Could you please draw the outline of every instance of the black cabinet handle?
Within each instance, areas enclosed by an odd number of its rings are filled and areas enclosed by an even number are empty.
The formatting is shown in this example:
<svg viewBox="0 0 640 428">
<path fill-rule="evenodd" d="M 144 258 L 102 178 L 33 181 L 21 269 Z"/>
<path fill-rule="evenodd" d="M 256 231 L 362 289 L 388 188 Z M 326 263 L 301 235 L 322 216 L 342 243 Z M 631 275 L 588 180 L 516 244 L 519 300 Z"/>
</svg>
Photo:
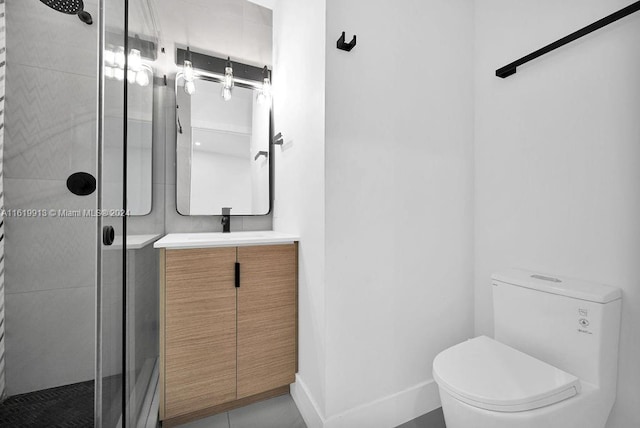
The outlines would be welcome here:
<svg viewBox="0 0 640 428">
<path fill-rule="evenodd" d="M 235 286 L 236 288 L 240 288 L 240 263 L 236 262 L 235 265 Z"/>
<path fill-rule="evenodd" d="M 115 231 L 113 227 L 111 226 L 104 226 L 103 229 L 103 244 L 106 246 L 111 246 L 113 243 L 115 239 Z"/>
</svg>

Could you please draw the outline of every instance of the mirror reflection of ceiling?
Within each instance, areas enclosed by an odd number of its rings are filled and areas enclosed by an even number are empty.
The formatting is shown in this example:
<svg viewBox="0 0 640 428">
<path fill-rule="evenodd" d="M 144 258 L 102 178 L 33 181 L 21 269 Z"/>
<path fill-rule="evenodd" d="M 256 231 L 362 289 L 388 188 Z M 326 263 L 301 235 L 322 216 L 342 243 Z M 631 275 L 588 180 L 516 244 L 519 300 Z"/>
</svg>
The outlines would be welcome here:
<svg viewBox="0 0 640 428">
<path fill-rule="evenodd" d="M 236 133 L 251 135 L 252 131 L 253 99 L 255 94 L 253 89 L 238 87 L 234 88 L 233 97 L 225 102 L 220 96 L 222 84 L 215 82 L 199 81 L 197 95 L 191 97 L 191 127 L 196 128 L 213 129 L 230 133 Z"/>
<path fill-rule="evenodd" d="M 184 47 L 189 46 L 192 50 L 220 57 L 230 56 L 234 60 L 260 67 L 272 65 L 272 10 L 255 3 L 260 3 L 269 6 L 268 0 L 227 0 L 151 0 L 157 17 L 160 45 L 165 48 L 166 53 L 158 58 L 157 65 L 164 73 L 169 75 L 178 71 L 175 61 L 175 46 Z"/>
</svg>

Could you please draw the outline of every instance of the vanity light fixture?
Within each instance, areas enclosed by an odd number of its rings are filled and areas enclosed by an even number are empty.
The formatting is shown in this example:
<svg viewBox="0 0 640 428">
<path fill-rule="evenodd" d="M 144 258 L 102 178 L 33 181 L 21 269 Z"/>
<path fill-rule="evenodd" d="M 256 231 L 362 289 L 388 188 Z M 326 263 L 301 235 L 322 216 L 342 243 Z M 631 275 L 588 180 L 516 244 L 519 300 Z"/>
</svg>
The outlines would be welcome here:
<svg viewBox="0 0 640 428">
<path fill-rule="evenodd" d="M 144 61 L 148 60 L 152 61 L 157 58 L 155 43 L 140 39 L 137 35 L 129 38 L 131 49 L 127 52 L 123 46 L 107 45 L 102 53 L 102 60 L 104 68 L 104 77 L 107 79 L 114 79 L 122 82 L 126 78 L 129 84 L 136 84 L 140 86 L 147 86 L 152 82 L 153 76 L 153 69 Z"/>
<path fill-rule="evenodd" d="M 139 50 L 137 49 L 131 49 L 128 58 L 128 68 L 134 72 L 133 74 L 141 69 L 142 64 L 141 59 L 141 54 Z"/>
<path fill-rule="evenodd" d="M 269 71 L 266 65 L 265 65 L 262 71 L 263 77 L 263 85 L 259 90 L 257 94 L 257 103 L 262 104 L 268 101 L 271 97 L 271 84 L 269 75 Z"/>
<path fill-rule="evenodd" d="M 143 87 L 148 86 L 151 82 L 151 77 L 153 73 L 152 69 L 147 65 L 142 62 L 142 55 L 140 50 L 136 49 L 131 49 L 128 58 L 128 67 L 126 75 L 129 84 L 136 84 Z M 125 72 L 124 68 L 125 62 L 125 52 L 123 47 L 116 48 L 109 46 L 104 52 L 103 56 L 104 68 L 104 76 L 108 79 L 115 79 L 121 81 L 125 79 Z"/>
<path fill-rule="evenodd" d="M 149 85 L 150 81 L 149 73 L 143 68 L 136 72 L 136 80 L 135 78 L 136 83 L 140 86 L 145 87 Z"/>
<path fill-rule="evenodd" d="M 125 76 L 125 73 L 123 68 L 115 67 L 113 71 L 115 79 L 120 81 L 124 80 Z"/>
<path fill-rule="evenodd" d="M 115 52 L 111 49 L 113 48 L 110 44 L 108 48 L 104 50 L 104 56 L 103 54 L 104 61 L 108 66 L 113 67 L 115 64 Z"/>
<path fill-rule="evenodd" d="M 233 70 L 232 64 L 228 56 L 226 65 L 221 94 L 222 98 L 226 101 L 230 100 L 232 96 L 232 90 L 234 85 Z"/>
<path fill-rule="evenodd" d="M 140 51 L 136 49 L 131 49 L 128 54 L 127 69 L 127 80 L 130 85 L 132 85 L 136 83 L 137 72 L 140 70 L 142 65 L 141 60 Z"/>
<path fill-rule="evenodd" d="M 110 79 L 115 78 L 115 69 L 114 71 L 115 63 L 115 53 L 112 49 L 112 46 L 105 49 L 103 55 L 103 59 L 105 71 L 105 76 Z"/>
<path fill-rule="evenodd" d="M 187 81 L 189 82 L 185 82 L 184 91 L 189 95 L 193 95 L 195 92 L 195 85 L 193 81 Z"/>
<path fill-rule="evenodd" d="M 187 55 L 183 65 L 183 75 L 185 82 L 184 88 L 185 92 L 189 95 L 193 95 L 195 92 L 195 87 L 194 78 L 195 78 L 192 61 L 191 60 L 191 53 L 188 46 L 187 49 Z"/>
<path fill-rule="evenodd" d="M 124 69 L 125 63 L 125 54 L 124 47 L 120 46 L 116 49 L 114 56 L 114 62 L 115 66 L 121 69 Z"/>
</svg>

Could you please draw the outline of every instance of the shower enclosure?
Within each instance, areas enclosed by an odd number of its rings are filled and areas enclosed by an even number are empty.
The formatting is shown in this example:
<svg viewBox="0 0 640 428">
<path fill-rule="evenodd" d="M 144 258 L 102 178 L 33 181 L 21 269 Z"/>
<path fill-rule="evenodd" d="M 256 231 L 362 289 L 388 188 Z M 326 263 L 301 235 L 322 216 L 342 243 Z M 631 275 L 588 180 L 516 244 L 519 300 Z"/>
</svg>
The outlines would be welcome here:
<svg viewBox="0 0 640 428">
<path fill-rule="evenodd" d="M 0 223 L 0 245 L 0 268 L 0 301 L 4 300 L 4 319 L 0 310 L 0 393 L 4 393 L 4 403 L 0 404 L 0 426 L 71 426 L 130 427 L 146 426 L 153 398 L 157 350 L 157 279 L 153 276 L 155 256 L 151 248 L 131 246 L 131 216 L 149 214 L 137 206 L 143 195 L 131 193 L 130 180 L 137 184 L 145 174 L 151 179 L 151 129 L 154 79 L 152 66 L 157 54 L 157 33 L 150 0 L 5 0 L 5 10 L 6 48 L 0 44 L 0 61 L 6 53 L 5 86 L 3 118 L 4 142 L 0 159 L 0 201 L 4 198 Z M 139 192 L 151 191 L 150 187 L 137 187 Z"/>
</svg>

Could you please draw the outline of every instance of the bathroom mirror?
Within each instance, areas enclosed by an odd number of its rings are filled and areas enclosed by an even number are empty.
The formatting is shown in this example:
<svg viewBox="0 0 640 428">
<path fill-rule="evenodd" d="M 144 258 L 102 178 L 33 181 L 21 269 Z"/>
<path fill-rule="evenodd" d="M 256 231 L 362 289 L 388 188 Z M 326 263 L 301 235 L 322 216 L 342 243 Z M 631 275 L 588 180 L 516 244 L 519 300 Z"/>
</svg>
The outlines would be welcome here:
<svg viewBox="0 0 640 428">
<path fill-rule="evenodd" d="M 130 83 L 128 89 L 127 153 L 127 207 L 130 215 L 146 215 L 150 213 L 152 208 L 152 139 L 153 117 L 153 73 L 151 69 L 142 68 L 138 73 L 146 72 L 148 77 L 137 79 L 134 83 Z"/>
<path fill-rule="evenodd" d="M 184 89 L 185 81 L 181 73 L 176 76 L 176 125 L 177 130 L 176 185 L 177 211 L 183 215 L 221 215 L 223 208 L 231 208 L 231 215 L 264 215 L 270 212 L 270 181 L 271 177 L 270 126 L 271 103 L 258 97 L 258 84 L 236 82 L 230 99 L 226 100 L 221 96 L 222 84 L 220 79 L 213 76 L 199 75 L 193 80 L 195 90 L 189 96 Z"/>
<path fill-rule="evenodd" d="M 128 96 L 127 145 L 127 208 L 129 215 L 140 216 L 150 214 L 152 207 L 152 139 L 153 117 L 153 69 L 146 64 L 142 64 L 139 71 L 129 74 L 131 79 L 128 83 Z M 118 114 L 119 107 L 116 100 L 105 103 L 105 126 L 119 131 L 107 135 L 119 135 L 123 127 L 122 119 Z M 105 77 L 105 90 L 116 91 L 122 85 L 121 81 L 124 77 L 108 70 Z M 119 139 L 105 141 L 105 157 L 117 156 L 122 144 Z M 122 171 L 113 171 L 114 180 L 121 175 Z"/>
</svg>

